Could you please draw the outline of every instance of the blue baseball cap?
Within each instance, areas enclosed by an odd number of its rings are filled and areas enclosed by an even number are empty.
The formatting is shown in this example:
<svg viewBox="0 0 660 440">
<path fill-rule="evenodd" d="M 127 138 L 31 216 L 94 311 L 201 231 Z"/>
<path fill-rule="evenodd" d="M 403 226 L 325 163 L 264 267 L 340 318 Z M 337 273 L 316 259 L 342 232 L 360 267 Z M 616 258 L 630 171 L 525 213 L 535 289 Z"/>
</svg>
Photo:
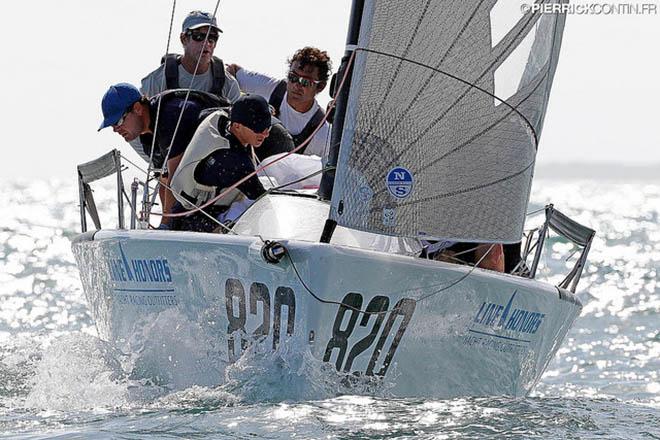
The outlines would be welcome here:
<svg viewBox="0 0 660 440">
<path fill-rule="evenodd" d="M 104 118 L 102 123 L 98 130 L 114 125 L 119 121 L 130 105 L 141 100 L 141 94 L 139 90 L 131 84 L 125 83 L 119 83 L 110 87 L 103 97 L 101 105 Z"/>
<path fill-rule="evenodd" d="M 232 106 L 230 113 L 230 121 L 240 123 L 256 133 L 260 133 L 272 126 L 272 116 L 270 112 L 270 107 L 267 101 L 262 97 L 258 95 L 252 95 L 248 94 L 240 97 Z"/>
<path fill-rule="evenodd" d="M 215 17 L 211 14 L 207 12 L 199 11 L 191 11 L 188 15 L 184 20 L 182 26 L 182 32 L 184 33 L 188 30 L 196 29 L 202 27 L 209 26 L 215 29 L 219 32 L 223 31 L 217 26 L 217 22 Z"/>
</svg>

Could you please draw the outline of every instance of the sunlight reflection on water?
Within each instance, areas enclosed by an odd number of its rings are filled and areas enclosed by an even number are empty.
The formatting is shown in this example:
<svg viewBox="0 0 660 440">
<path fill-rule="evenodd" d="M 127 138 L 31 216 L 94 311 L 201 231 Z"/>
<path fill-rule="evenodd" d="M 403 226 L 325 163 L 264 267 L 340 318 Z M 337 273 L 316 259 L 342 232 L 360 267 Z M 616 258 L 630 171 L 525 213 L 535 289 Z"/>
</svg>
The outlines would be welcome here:
<svg viewBox="0 0 660 440">
<path fill-rule="evenodd" d="M 109 349 L 97 340 L 70 248 L 70 239 L 78 230 L 77 189 L 73 182 L 53 181 L 22 182 L 1 186 L 0 194 L 7 202 L 0 209 L 0 409 L 0 432 L 54 430 L 75 433 L 78 428 L 135 435 L 127 426 L 134 424 L 140 431 L 177 433 L 184 437 L 193 433 L 219 438 L 246 437 L 287 438 L 294 434 L 304 438 L 371 438 L 392 437 L 451 438 L 500 437 L 506 432 L 511 438 L 584 436 L 589 437 L 623 438 L 660 436 L 660 294 L 658 283 L 660 268 L 660 185 L 585 181 L 549 182 L 537 181 L 531 196 L 530 212 L 552 201 L 559 210 L 598 231 L 578 291 L 585 308 L 529 399 L 453 399 L 442 401 L 351 396 L 279 403 L 256 403 L 240 393 L 262 393 L 264 389 L 235 388 L 232 392 L 201 387 L 173 391 L 128 380 L 117 365 L 110 368 L 100 360 Z M 113 188 L 101 187 L 94 192 L 102 218 L 114 218 Z M 569 262 L 545 260 L 538 275 L 556 283 Z M 564 254 L 566 243 L 556 242 L 549 244 L 558 254 Z M 235 371 L 239 380 L 251 370 Z"/>
</svg>

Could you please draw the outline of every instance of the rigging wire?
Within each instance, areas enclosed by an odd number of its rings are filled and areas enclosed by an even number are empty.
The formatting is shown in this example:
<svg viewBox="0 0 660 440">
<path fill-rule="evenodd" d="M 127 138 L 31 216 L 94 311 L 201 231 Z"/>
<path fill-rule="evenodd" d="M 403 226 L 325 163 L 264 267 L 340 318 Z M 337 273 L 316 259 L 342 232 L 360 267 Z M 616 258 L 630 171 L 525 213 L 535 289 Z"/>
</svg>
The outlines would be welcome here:
<svg viewBox="0 0 660 440">
<path fill-rule="evenodd" d="M 202 51 L 200 51 L 186 96 L 183 103 L 167 152 L 166 156 L 160 169 L 161 176 L 167 165 L 167 161 L 183 115 L 200 62 L 201 61 Z M 150 158 L 145 180 L 148 181 L 153 170 L 153 158 L 155 146 L 162 100 L 159 96 L 151 144 Z M 173 0 L 168 36 L 165 55 L 169 54 L 174 18 L 176 7 L 176 0 Z M 162 68 L 161 90 L 166 90 L 166 77 L 165 73 L 166 67 L 166 62 L 162 62 Z M 214 11 L 211 19 L 215 19 L 220 2 L 220 0 L 217 0 Z M 205 36 L 204 45 L 207 43 L 211 28 L 211 26 L 209 26 Z M 148 190 L 144 196 L 144 200 L 148 199 Z M 149 207 L 149 212 L 145 214 L 148 216 L 151 213 Z"/>
<path fill-rule="evenodd" d="M 275 163 L 306 147 L 327 120 L 336 102 L 336 98 L 343 88 L 351 66 L 355 57 L 355 52 L 352 52 L 345 71 L 339 85 L 335 91 L 335 95 L 329 104 L 325 117 L 321 120 L 313 132 L 299 145 L 291 151 L 266 165 L 260 167 L 220 193 L 200 206 L 195 206 L 193 209 L 175 214 L 171 213 L 164 213 L 160 214 L 161 217 L 170 218 L 186 216 L 201 210 L 213 204 L 243 183 Z M 183 114 L 183 110 L 189 97 L 190 89 L 187 94 L 172 138 L 172 142 L 176 135 Z M 166 156 L 164 165 L 166 165 L 172 143 L 171 143 Z M 218 0 L 213 15 L 215 17 L 220 1 Z M 201 57 L 201 52 L 197 62 L 195 73 L 199 64 Z M 155 128 L 152 143 L 155 142 L 156 129 Z M 207 40 L 210 30 L 210 26 L 205 38 Z M 152 145 L 152 158 L 154 149 Z M 167 188 L 171 190 L 167 185 L 163 185 Z M 151 170 L 151 159 L 149 169 Z M 168 49 L 169 47 L 169 38 L 168 40 Z M 149 172 L 146 177 L 149 178 Z M 156 212 L 152 214 L 158 215 Z"/>
<path fill-rule="evenodd" d="M 225 230 L 226 233 L 236 234 L 232 229 L 202 209 L 200 212 L 205 216 L 214 222 L 220 227 Z M 136 167 L 139 171 L 145 171 L 127 158 L 125 156 L 121 155 L 122 158 L 132 165 Z M 163 186 L 168 190 L 172 191 L 171 187 L 165 183 L 161 182 L 159 184 Z M 194 206 L 198 206 L 197 205 L 189 201 L 186 202 L 189 203 Z M 161 215 L 157 213 L 150 213 L 156 216 Z"/>
<path fill-rule="evenodd" d="M 287 187 L 304 181 L 319 174 L 332 170 L 337 168 L 334 166 L 326 166 L 317 171 L 310 174 L 304 176 L 296 180 L 277 186 L 268 189 L 266 193 L 270 193 L 281 190 Z"/>
<path fill-rule="evenodd" d="M 181 122 L 185 108 L 189 98 L 195 78 L 197 74 L 198 68 L 200 64 L 203 51 L 200 51 L 196 61 L 195 67 L 186 94 L 181 110 L 174 130 L 172 138 L 168 147 L 163 166 L 165 166 L 169 158 L 169 155 Z M 212 26 L 208 26 L 203 44 L 206 45 L 211 31 Z M 219 8 L 220 0 L 216 2 L 215 8 L 212 15 L 212 20 L 214 20 L 216 16 L 218 8 Z"/>
<path fill-rule="evenodd" d="M 150 156 L 145 181 L 148 181 L 153 170 L 153 157 L 155 148 L 156 136 L 158 129 L 161 106 L 162 99 L 158 99 L 154 128 L 151 144 Z M 169 52 L 170 45 L 176 7 L 176 0 L 173 0 L 171 15 L 165 53 L 167 55 Z M 162 70 L 161 89 L 166 89 L 166 76 L 165 71 L 166 67 L 166 63 L 162 63 L 161 70 Z M 145 192 L 144 200 L 148 199 L 148 191 Z M 161 171 L 162 173 L 162 166 Z"/>
<path fill-rule="evenodd" d="M 164 217 L 179 217 L 186 216 L 205 208 L 211 205 L 223 197 L 243 183 L 267 168 L 302 149 L 306 147 L 307 145 L 321 128 L 330 115 L 331 111 L 335 104 L 335 98 L 338 96 L 344 85 L 348 75 L 349 68 L 353 61 L 355 56 L 355 52 L 353 52 L 348 62 L 348 66 L 336 91 L 335 96 L 329 105 L 329 108 L 324 117 L 312 133 L 298 146 L 291 151 L 280 157 L 265 165 L 261 166 L 229 187 L 213 198 L 209 200 L 202 205 L 188 211 L 174 214 L 160 214 Z"/>
</svg>

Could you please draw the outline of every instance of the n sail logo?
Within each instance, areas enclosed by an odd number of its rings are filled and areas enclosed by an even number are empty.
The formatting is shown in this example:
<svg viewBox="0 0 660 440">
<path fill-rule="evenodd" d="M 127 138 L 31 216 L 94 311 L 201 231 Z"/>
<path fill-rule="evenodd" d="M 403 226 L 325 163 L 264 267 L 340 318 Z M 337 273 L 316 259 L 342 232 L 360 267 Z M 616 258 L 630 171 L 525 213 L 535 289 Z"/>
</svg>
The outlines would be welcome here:
<svg viewBox="0 0 660 440">
<path fill-rule="evenodd" d="M 110 258 L 109 262 L 110 276 L 113 281 L 120 282 L 153 283 L 172 283 L 172 277 L 169 263 L 166 258 L 148 259 L 130 259 L 126 257 L 120 242 L 119 244 L 120 258 Z"/>
<path fill-rule="evenodd" d="M 408 197 L 412 192 L 414 184 L 414 179 L 412 174 L 408 169 L 401 167 L 395 167 L 388 172 L 386 179 L 387 188 L 391 195 L 398 199 L 403 199 Z"/>
<path fill-rule="evenodd" d="M 543 322 L 545 315 L 541 313 L 513 307 L 513 302 L 517 292 L 515 290 L 506 305 L 496 304 L 498 303 L 483 302 L 473 319 L 473 323 L 488 327 L 495 329 L 502 329 L 527 334 L 535 334 L 538 330 Z"/>
</svg>

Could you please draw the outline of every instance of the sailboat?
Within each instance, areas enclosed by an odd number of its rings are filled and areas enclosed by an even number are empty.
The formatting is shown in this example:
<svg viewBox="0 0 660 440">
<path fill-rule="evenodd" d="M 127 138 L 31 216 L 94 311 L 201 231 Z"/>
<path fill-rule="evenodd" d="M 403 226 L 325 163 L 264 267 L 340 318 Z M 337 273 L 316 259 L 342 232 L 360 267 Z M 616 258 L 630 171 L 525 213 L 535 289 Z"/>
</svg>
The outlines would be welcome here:
<svg viewBox="0 0 660 440">
<path fill-rule="evenodd" d="M 449 397 L 495 395 L 525 396 L 533 389 L 583 307 L 575 293 L 595 231 L 573 221 L 549 204 L 543 225 L 527 236 L 524 228 L 537 148 L 560 50 L 566 14 L 511 10 L 506 0 L 354 0 L 345 53 L 337 76 L 343 84 L 338 88 L 330 151 L 318 195 L 295 192 L 269 192 L 242 215 L 229 234 L 221 234 L 135 229 L 136 183 L 133 187 L 130 228 L 125 225 L 120 153 L 116 151 L 78 167 L 82 231 L 72 244 L 87 301 L 100 336 L 125 352 L 149 356 L 149 369 L 162 378 L 175 369 L 186 369 L 191 384 L 220 385 L 226 380 L 224 372 L 250 350 L 278 351 L 284 344 L 297 347 L 350 380 L 383 382 L 393 396 Z M 426 244 L 444 240 L 469 243 L 522 244 L 522 260 L 511 274 L 420 257 Z M 553 233 L 577 248 L 574 264 L 562 282 L 555 286 L 535 279 L 547 235 Z M 102 229 L 90 190 L 91 182 L 116 173 L 118 197 L 118 229 Z M 96 229 L 87 231 L 87 214 L 93 218 Z"/>
</svg>

